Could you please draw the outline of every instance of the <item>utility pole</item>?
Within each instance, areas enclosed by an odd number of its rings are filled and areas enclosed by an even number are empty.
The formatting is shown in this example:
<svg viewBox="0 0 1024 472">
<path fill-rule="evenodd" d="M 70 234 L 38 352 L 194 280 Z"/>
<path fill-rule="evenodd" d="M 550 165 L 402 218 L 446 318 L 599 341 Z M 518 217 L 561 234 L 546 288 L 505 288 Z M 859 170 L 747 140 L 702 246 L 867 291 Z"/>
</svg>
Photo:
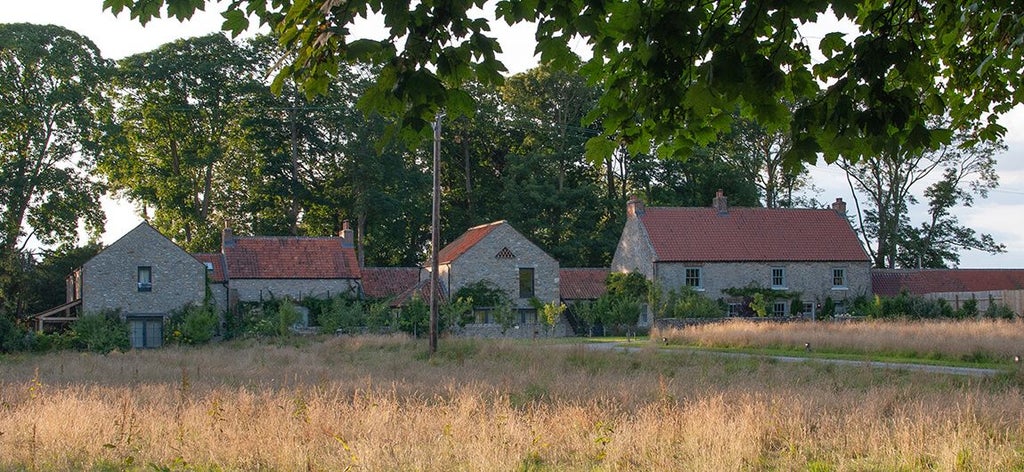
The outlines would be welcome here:
<svg viewBox="0 0 1024 472">
<path fill-rule="evenodd" d="M 434 134 L 433 159 L 433 187 L 432 210 L 431 241 L 431 264 L 430 297 L 429 350 L 431 355 L 437 352 L 438 310 L 437 292 L 438 288 L 438 265 L 440 221 L 440 193 L 439 174 L 441 127 L 441 121 L 445 114 L 438 110 L 433 128 Z"/>
</svg>

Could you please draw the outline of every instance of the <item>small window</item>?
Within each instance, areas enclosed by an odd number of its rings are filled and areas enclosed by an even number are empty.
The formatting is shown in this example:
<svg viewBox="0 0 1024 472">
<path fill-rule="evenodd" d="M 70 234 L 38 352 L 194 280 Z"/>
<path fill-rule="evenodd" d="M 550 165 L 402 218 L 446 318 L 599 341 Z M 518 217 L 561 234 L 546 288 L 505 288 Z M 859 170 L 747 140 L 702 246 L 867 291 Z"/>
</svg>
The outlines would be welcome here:
<svg viewBox="0 0 1024 472">
<path fill-rule="evenodd" d="M 771 283 L 773 289 L 782 289 L 786 287 L 786 279 L 785 268 L 778 267 L 772 268 L 771 277 Z"/>
<path fill-rule="evenodd" d="M 494 322 L 492 310 L 488 308 L 478 308 L 474 310 L 475 323 L 480 324 L 489 324 Z"/>
<path fill-rule="evenodd" d="M 846 287 L 845 269 L 841 268 L 833 268 L 833 287 L 839 288 Z"/>
<path fill-rule="evenodd" d="M 684 282 L 686 286 L 696 288 L 702 288 L 701 272 L 701 268 L 685 268 L 685 278 Z"/>
<path fill-rule="evenodd" d="M 535 293 L 534 286 L 534 268 L 519 268 L 519 298 L 533 298 Z"/>
<path fill-rule="evenodd" d="M 775 302 L 773 305 L 773 316 L 780 317 L 786 315 L 786 302 Z"/>
<path fill-rule="evenodd" d="M 737 317 L 742 315 L 742 303 L 728 303 L 728 315 L 732 317 Z"/>
<path fill-rule="evenodd" d="M 814 313 L 814 304 L 810 302 L 804 302 L 803 305 L 803 314 L 805 315 L 809 315 Z"/>
<path fill-rule="evenodd" d="M 152 271 L 150 266 L 139 266 L 137 272 L 137 286 L 139 292 L 150 292 L 152 289 Z"/>
<path fill-rule="evenodd" d="M 537 324 L 537 309 L 520 309 L 519 312 L 519 324 Z"/>
<path fill-rule="evenodd" d="M 495 255 L 495 259 L 504 259 L 508 260 L 515 259 L 515 255 L 511 251 L 509 248 L 505 247 Z"/>
<path fill-rule="evenodd" d="M 208 272 L 212 272 L 214 270 L 214 266 L 212 262 L 204 262 L 205 267 Z"/>
</svg>

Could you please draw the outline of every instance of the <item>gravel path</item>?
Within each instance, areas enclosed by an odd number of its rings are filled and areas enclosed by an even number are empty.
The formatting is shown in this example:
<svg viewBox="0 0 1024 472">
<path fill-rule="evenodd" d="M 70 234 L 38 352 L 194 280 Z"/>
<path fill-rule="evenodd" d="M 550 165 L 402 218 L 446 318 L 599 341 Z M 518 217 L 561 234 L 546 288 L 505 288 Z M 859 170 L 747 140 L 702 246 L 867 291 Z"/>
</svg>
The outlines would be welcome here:
<svg viewBox="0 0 1024 472">
<path fill-rule="evenodd" d="M 663 352 L 687 352 L 715 356 L 741 358 L 754 358 L 771 359 L 781 362 L 812 362 L 846 366 L 890 369 L 963 376 L 980 377 L 992 377 L 1005 371 L 998 369 L 946 366 L 939 365 L 850 360 L 844 359 L 814 358 L 787 356 L 724 352 L 710 351 L 698 349 L 690 349 L 683 351 L 676 348 L 657 348 Z M 586 344 L 590 349 L 606 351 L 639 352 L 643 347 L 631 346 L 611 342 L 607 343 L 590 343 Z"/>
</svg>

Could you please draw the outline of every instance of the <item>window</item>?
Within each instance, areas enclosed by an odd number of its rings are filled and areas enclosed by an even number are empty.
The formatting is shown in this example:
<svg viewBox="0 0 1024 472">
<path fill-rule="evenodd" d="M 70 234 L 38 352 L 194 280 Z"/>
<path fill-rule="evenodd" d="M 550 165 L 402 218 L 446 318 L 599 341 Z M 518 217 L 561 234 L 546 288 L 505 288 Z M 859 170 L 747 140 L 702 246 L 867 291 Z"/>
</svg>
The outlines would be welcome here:
<svg viewBox="0 0 1024 472">
<path fill-rule="evenodd" d="M 733 317 L 737 317 L 742 315 L 742 303 L 728 303 L 728 316 Z"/>
<path fill-rule="evenodd" d="M 786 279 L 785 268 L 777 267 L 771 269 L 771 284 L 773 289 L 781 289 L 786 287 Z"/>
<path fill-rule="evenodd" d="M 150 292 L 152 289 L 152 272 L 150 266 L 139 266 L 137 272 L 137 287 L 139 292 Z"/>
<path fill-rule="evenodd" d="M 814 303 L 808 302 L 804 302 L 803 305 L 803 314 L 806 315 L 810 315 L 814 314 L 815 308 Z"/>
<path fill-rule="evenodd" d="M 153 348 L 160 347 L 162 343 L 163 334 L 162 330 L 163 326 L 163 322 L 162 318 L 156 317 L 144 317 L 142 318 L 129 318 L 130 334 L 132 348 Z"/>
<path fill-rule="evenodd" d="M 535 293 L 534 288 L 534 268 L 519 268 L 519 298 L 533 298 Z"/>
<path fill-rule="evenodd" d="M 515 255 L 511 252 L 509 248 L 505 247 L 495 255 L 495 259 L 515 259 Z"/>
<path fill-rule="evenodd" d="M 844 268 L 834 268 L 832 277 L 833 279 L 832 283 L 834 288 L 842 288 L 846 287 L 845 270 Z"/>
<path fill-rule="evenodd" d="M 684 282 L 685 286 L 696 288 L 702 288 L 701 272 L 701 268 L 685 268 L 685 277 Z"/>
<path fill-rule="evenodd" d="M 536 309 L 519 309 L 519 324 L 536 324 L 538 319 Z"/>
<path fill-rule="evenodd" d="M 476 308 L 474 310 L 475 322 L 478 324 L 487 324 L 494 323 L 494 320 L 492 310 L 488 308 Z"/>
<path fill-rule="evenodd" d="M 773 316 L 780 317 L 786 315 L 786 302 L 775 302 L 773 305 Z"/>
<path fill-rule="evenodd" d="M 212 262 L 204 262 L 204 266 L 205 265 L 207 271 L 211 272 L 214 270 L 214 266 Z"/>
</svg>

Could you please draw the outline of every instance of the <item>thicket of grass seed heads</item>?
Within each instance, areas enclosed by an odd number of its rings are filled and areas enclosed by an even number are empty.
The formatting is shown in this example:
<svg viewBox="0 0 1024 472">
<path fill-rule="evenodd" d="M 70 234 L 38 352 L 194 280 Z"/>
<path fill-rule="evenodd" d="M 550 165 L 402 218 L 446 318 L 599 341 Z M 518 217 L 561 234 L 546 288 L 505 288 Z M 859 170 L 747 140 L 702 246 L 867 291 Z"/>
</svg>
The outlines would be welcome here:
<svg viewBox="0 0 1024 472">
<path fill-rule="evenodd" d="M 127 469 L 200 468 L 295 470 L 594 470 L 682 470 L 801 469 L 830 470 L 961 468 L 992 470 L 1024 467 L 1024 397 L 1016 377 L 982 380 L 820 365 L 785 365 L 753 359 L 725 359 L 685 353 L 594 351 L 583 345 L 502 341 L 442 340 L 440 353 L 430 359 L 423 342 L 397 337 L 340 338 L 265 345 L 250 341 L 102 355 L 72 352 L 10 356 L 0 360 L 0 469 Z"/>
<path fill-rule="evenodd" d="M 760 323 L 741 320 L 720 323 L 652 330 L 652 339 L 665 339 L 670 343 L 684 344 L 704 347 L 789 349 L 802 351 L 808 342 L 814 351 L 823 352 L 890 355 L 911 358 L 938 359 L 979 362 L 1008 362 L 1018 355 L 1024 356 L 1024 321 L 992 320 L 887 321 L 875 320 L 852 322 L 820 321 L 816 322 Z"/>
</svg>

